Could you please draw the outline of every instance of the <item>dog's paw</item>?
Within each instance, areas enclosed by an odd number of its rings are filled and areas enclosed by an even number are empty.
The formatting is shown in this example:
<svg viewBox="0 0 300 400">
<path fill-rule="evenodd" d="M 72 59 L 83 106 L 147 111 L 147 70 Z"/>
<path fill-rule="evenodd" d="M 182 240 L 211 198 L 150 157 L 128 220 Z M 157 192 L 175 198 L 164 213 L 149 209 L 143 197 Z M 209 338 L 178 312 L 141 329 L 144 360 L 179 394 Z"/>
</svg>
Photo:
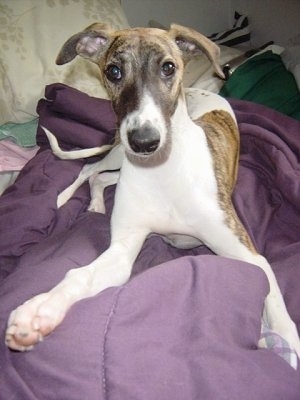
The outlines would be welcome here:
<svg viewBox="0 0 300 400">
<path fill-rule="evenodd" d="M 299 360 L 300 360 L 300 340 L 297 329 L 296 325 L 293 322 L 292 325 L 288 333 L 285 338 L 290 345 L 292 349 L 296 352 L 297 355 Z"/>
<path fill-rule="evenodd" d="M 49 335 L 62 320 L 65 314 L 62 310 L 59 303 L 59 298 L 48 293 L 44 293 L 34 297 L 15 309 L 10 315 L 6 332 L 5 341 L 7 346 L 13 350 L 22 351 L 27 351 L 32 349 L 34 345 L 43 340 L 45 336 Z"/>
<path fill-rule="evenodd" d="M 271 328 L 272 330 L 278 334 L 288 343 L 290 348 L 295 351 L 295 352 L 300 360 L 300 339 L 298 333 L 297 328 L 295 324 L 292 320 L 288 320 L 285 325 L 279 324 L 274 324 Z"/>
<path fill-rule="evenodd" d="M 105 214 L 105 205 L 103 201 L 98 201 L 98 199 L 92 199 L 88 208 L 88 211 L 104 214 Z"/>
</svg>

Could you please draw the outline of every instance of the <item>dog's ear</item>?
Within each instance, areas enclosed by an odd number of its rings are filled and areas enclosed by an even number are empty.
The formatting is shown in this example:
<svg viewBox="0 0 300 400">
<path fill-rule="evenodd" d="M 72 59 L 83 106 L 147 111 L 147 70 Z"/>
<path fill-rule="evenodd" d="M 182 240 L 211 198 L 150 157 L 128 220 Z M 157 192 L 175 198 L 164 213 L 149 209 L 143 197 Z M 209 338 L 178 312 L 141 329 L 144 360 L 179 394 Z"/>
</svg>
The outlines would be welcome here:
<svg viewBox="0 0 300 400">
<path fill-rule="evenodd" d="M 208 58 L 211 62 L 217 74 L 223 79 L 225 79 L 225 76 L 220 66 L 219 62 L 220 50 L 218 46 L 209 39 L 195 30 L 181 26 L 176 24 L 172 24 L 168 32 L 172 39 L 174 40 L 181 51 L 185 62 L 189 61 L 191 58 L 204 52 Z"/>
<path fill-rule="evenodd" d="M 85 30 L 74 35 L 64 44 L 57 57 L 56 62 L 57 65 L 62 65 L 67 63 L 71 61 L 78 55 L 88 59 L 96 63 L 98 63 L 101 57 L 104 53 L 110 44 L 112 39 L 112 35 L 113 31 L 108 25 L 99 23 L 95 23 L 86 28 Z"/>
</svg>

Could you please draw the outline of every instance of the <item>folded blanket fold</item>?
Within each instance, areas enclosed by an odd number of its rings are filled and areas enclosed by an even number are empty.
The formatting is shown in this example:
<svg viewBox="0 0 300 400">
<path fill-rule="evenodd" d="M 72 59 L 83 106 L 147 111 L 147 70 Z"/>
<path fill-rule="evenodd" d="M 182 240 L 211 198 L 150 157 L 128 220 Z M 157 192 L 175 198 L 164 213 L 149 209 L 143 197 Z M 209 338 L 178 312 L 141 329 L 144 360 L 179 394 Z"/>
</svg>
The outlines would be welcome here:
<svg viewBox="0 0 300 400">
<path fill-rule="evenodd" d="M 114 142 L 113 141 L 116 130 L 116 118 L 111 105 L 110 101 L 103 99 L 97 99 L 75 89 L 62 84 L 48 85 L 45 90 L 45 99 L 41 99 L 38 103 L 37 108 L 37 112 L 40 117 L 37 136 L 37 143 L 41 146 L 48 147 L 48 141 L 42 129 L 43 123 L 55 136 L 59 137 L 59 143 L 65 149 L 94 147 Z"/>
</svg>

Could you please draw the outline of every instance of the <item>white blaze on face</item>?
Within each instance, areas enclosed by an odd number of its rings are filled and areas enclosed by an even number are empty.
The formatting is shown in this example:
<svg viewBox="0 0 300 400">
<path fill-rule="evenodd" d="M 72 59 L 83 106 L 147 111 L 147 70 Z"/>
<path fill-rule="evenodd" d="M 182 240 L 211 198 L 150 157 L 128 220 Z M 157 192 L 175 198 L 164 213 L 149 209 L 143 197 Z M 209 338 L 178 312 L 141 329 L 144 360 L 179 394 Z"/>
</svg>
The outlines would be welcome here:
<svg viewBox="0 0 300 400">
<path fill-rule="evenodd" d="M 160 106 L 156 104 L 151 94 L 146 90 L 140 102 L 139 109 L 132 112 L 125 117 L 121 123 L 120 128 L 120 134 L 121 140 L 124 145 L 130 152 L 130 148 L 128 140 L 128 136 L 133 130 L 140 129 L 146 124 L 151 125 L 159 132 L 160 136 L 160 143 L 159 147 L 163 146 L 166 140 L 167 128 L 165 119 L 161 110 Z"/>
</svg>

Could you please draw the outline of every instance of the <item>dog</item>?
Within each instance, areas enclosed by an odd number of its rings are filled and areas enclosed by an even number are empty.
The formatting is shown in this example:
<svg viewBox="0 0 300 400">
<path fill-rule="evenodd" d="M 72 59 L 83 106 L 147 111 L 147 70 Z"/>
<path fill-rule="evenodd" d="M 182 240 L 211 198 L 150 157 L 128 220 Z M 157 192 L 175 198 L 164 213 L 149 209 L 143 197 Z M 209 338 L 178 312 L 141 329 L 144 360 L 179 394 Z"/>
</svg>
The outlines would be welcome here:
<svg viewBox="0 0 300 400">
<path fill-rule="evenodd" d="M 203 243 L 218 255 L 253 263 L 264 271 L 269 281 L 270 290 L 265 300 L 263 315 L 264 323 L 284 338 L 300 357 L 300 342 L 296 327 L 288 313 L 276 279 L 268 262 L 257 250 L 237 215 L 231 199 L 237 175 L 239 152 L 239 134 L 234 114 L 228 102 L 217 95 L 202 91 L 195 102 L 193 89 L 185 93 L 182 84 L 184 67 L 193 56 L 205 53 L 219 76 L 225 78 L 218 62 L 219 48 L 203 35 L 191 29 L 174 24 L 167 30 L 151 28 L 139 28 L 114 31 L 106 25 L 97 23 L 74 35 L 63 46 L 56 61 L 60 65 L 70 62 L 78 55 L 99 65 L 100 78 L 107 90 L 117 117 L 119 134 L 114 144 L 105 148 L 78 150 L 68 153 L 61 150 L 54 136 L 46 131 L 53 150 L 60 158 L 70 159 L 108 152 L 102 160 L 84 167 L 75 182 L 58 196 L 58 206 L 63 205 L 82 182 L 90 178 L 92 196 L 91 209 L 104 212 L 103 188 L 117 182 L 114 206 L 111 219 L 111 242 L 109 248 L 90 264 L 68 272 L 63 280 L 49 292 L 37 295 L 13 311 L 9 318 L 6 334 L 6 344 L 12 349 L 22 351 L 31 349 L 60 324 L 70 307 L 78 300 L 92 296 L 107 288 L 124 284 L 130 277 L 133 264 L 145 240 L 153 233 L 161 235 L 172 245 L 183 248 L 191 248 Z"/>
</svg>

